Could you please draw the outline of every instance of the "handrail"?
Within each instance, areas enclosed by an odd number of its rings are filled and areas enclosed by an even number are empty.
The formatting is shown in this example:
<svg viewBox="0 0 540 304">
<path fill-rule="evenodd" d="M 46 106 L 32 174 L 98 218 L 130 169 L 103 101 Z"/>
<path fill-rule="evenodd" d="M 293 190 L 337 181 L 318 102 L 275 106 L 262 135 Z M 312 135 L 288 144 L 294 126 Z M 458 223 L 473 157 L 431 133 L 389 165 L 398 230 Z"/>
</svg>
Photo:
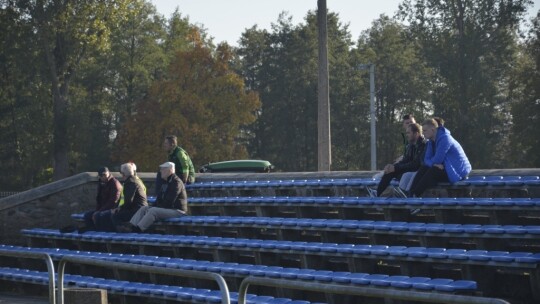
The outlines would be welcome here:
<svg viewBox="0 0 540 304">
<path fill-rule="evenodd" d="M 5 256 L 21 258 L 42 259 L 46 262 L 49 279 L 49 304 L 56 304 L 55 285 L 55 272 L 54 265 L 51 258 L 49 254 L 40 252 L 32 252 L 17 250 L 12 250 L 0 249 L 0 255 Z"/>
<path fill-rule="evenodd" d="M 250 284 L 263 286 L 310 291 L 324 292 L 372 297 L 387 298 L 403 300 L 438 303 L 461 304 L 509 304 L 508 302 L 501 299 L 459 295 L 455 295 L 440 293 L 425 292 L 398 290 L 386 290 L 379 288 L 322 283 L 295 281 L 297 280 L 264 278 L 249 276 L 242 281 L 238 292 L 238 304 L 246 304 L 246 298 L 247 290 Z"/>
<path fill-rule="evenodd" d="M 64 279 L 65 265 L 69 262 L 77 263 L 96 266 L 104 266 L 110 268 L 115 268 L 132 271 L 141 272 L 145 272 L 155 274 L 171 275 L 192 278 L 213 280 L 218 284 L 221 294 L 222 304 L 230 304 L 230 296 L 228 287 L 224 279 L 221 275 L 214 273 L 190 270 L 174 269 L 144 265 L 137 265 L 119 262 L 113 262 L 105 260 L 95 260 L 84 257 L 64 256 L 60 261 L 58 267 L 58 304 L 64 304 L 64 286 L 63 288 Z"/>
</svg>

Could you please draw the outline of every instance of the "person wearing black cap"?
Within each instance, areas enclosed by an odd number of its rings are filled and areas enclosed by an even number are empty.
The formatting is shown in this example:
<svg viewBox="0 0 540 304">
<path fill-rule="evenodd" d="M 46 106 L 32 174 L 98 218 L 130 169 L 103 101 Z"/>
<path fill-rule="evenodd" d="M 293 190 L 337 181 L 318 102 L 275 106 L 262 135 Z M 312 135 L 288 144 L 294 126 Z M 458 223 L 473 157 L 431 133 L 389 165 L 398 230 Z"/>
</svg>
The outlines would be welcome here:
<svg viewBox="0 0 540 304">
<path fill-rule="evenodd" d="M 84 219 L 86 227 L 80 230 L 82 231 L 99 229 L 101 217 L 105 215 L 105 211 L 112 209 L 116 207 L 121 195 L 122 189 L 121 183 L 112 175 L 107 167 L 102 167 L 98 169 L 98 177 L 99 181 L 98 186 L 96 200 L 96 206 L 95 210 L 86 212 L 84 215 Z"/>
</svg>

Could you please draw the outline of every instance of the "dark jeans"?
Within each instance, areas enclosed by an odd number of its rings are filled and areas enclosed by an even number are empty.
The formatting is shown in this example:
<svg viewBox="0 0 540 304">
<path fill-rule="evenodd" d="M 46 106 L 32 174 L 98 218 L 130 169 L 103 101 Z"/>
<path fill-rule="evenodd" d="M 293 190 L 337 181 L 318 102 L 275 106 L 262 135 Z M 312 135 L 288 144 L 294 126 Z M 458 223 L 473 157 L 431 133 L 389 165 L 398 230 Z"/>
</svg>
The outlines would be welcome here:
<svg viewBox="0 0 540 304">
<path fill-rule="evenodd" d="M 115 227 L 123 223 L 129 222 L 133 216 L 138 210 L 140 208 L 137 208 L 133 210 L 121 210 L 112 216 L 112 222 Z"/>
<path fill-rule="evenodd" d="M 440 182 L 449 182 L 449 180 L 446 172 L 444 169 L 440 169 L 436 167 L 432 167 L 422 166 L 418 171 L 414 179 L 410 190 L 410 194 L 415 196 L 420 197 L 424 191 L 428 188 L 436 186 Z"/>
<path fill-rule="evenodd" d="M 119 211 L 114 214 L 109 210 L 101 212 L 95 229 L 98 231 L 112 232 L 116 232 L 116 227 L 121 224 L 129 221 L 138 209 L 136 209 L 133 211 L 129 210 Z"/>
<path fill-rule="evenodd" d="M 391 172 L 393 173 L 388 173 L 383 175 L 378 185 L 377 190 L 377 196 L 380 197 L 381 195 L 389 185 L 392 179 L 397 178 L 395 179 L 399 180 L 403 174 L 403 172 Z"/>
<path fill-rule="evenodd" d="M 106 211 L 97 212 L 96 216 L 95 217 L 95 222 L 93 221 L 92 216 L 96 211 L 91 211 L 85 212 L 83 217 L 85 222 L 86 227 L 88 230 L 107 231 L 111 231 L 109 223 L 111 214 L 110 210 L 106 210 Z"/>
</svg>

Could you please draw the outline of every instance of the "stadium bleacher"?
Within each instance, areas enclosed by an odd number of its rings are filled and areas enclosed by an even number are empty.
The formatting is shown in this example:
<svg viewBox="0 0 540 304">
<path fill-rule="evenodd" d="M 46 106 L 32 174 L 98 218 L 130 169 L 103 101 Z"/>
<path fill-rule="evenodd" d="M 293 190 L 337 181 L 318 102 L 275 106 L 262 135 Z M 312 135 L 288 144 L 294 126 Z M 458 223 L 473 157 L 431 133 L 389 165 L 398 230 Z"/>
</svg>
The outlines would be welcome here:
<svg viewBox="0 0 540 304">
<path fill-rule="evenodd" d="M 31 247 L 0 247 L 45 252 L 56 260 L 68 255 L 146 265 L 213 272 L 223 275 L 231 286 L 233 302 L 237 300 L 236 289 L 243 278 L 253 276 L 325 283 L 371 286 L 381 288 L 463 294 L 479 297 L 496 297 L 520 304 L 538 303 L 540 299 L 540 198 L 532 195 L 540 184 L 539 176 L 477 175 L 453 185 L 439 185 L 440 190 L 458 190 L 467 195 L 452 197 L 400 198 L 372 198 L 363 196 L 366 187 L 375 187 L 378 180 L 370 178 L 342 178 L 271 180 L 219 180 L 199 182 L 188 186 L 191 215 L 157 222 L 152 233 L 137 234 L 104 232 L 62 233 L 56 230 L 36 228 L 21 230 Z M 140 275 L 133 282 L 115 271 L 97 274 L 81 266 L 79 273 L 69 275 L 67 282 L 75 286 L 104 288 L 116 296 L 152 297 L 172 301 L 219 303 L 219 295 L 204 284 L 194 287 L 187 281 L 180 280 L 185 286 L 171 286 L 167 280 Z M 358 303 L 364 298 L 357 296 L 344 296 L 260 287 L 250 297 L 250 303 Z M 49 277 L 38 269 L 25 269 L 26 264 L 20 262 L 17 269 L 11 265 L 0 265 L 0 279 L 31 284 L 46 284 Z M 341 195 L 326 195 L 315 190 L 331 189 Z M 410 209 L 422 209 L 420 215 L 411 215 Z M 499 191 L 506 197 L 488 196 Z M 73 214 L 72 219 L 81 220 L 81 214 Z M 13 263 L 14 259 L 5 259 L 6 263 Z M 372 299 L 374 304 L 385 301 Z"/>
</svg>

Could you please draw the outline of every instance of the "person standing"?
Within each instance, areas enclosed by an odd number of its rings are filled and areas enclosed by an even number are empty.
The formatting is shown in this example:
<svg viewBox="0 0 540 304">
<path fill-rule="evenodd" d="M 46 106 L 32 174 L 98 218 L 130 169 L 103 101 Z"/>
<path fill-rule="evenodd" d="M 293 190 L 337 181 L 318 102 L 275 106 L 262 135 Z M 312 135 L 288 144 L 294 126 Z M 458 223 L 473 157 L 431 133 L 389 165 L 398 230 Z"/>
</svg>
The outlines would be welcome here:
<svg viewBox="0 0 540 304">
<path fill-rule="evenodd" d="M 188 185 L 195 182 L 195 169 L 191 159 L 188 153 L 178 145 L 178 141 L 177 137 L 173 135 L 168 135 L 170 136 L 166 136 L 163 142 L 163 148 L 168 154 L 168 161 L 175 164 L 175 169 L 176 174 L 182 181 L 184 185 Z M 160 172 L 158 172 L 156 178 L 155 193 L 157 194 L 161 188 L 162 180 L 160 177 Z"/>
</svg>

